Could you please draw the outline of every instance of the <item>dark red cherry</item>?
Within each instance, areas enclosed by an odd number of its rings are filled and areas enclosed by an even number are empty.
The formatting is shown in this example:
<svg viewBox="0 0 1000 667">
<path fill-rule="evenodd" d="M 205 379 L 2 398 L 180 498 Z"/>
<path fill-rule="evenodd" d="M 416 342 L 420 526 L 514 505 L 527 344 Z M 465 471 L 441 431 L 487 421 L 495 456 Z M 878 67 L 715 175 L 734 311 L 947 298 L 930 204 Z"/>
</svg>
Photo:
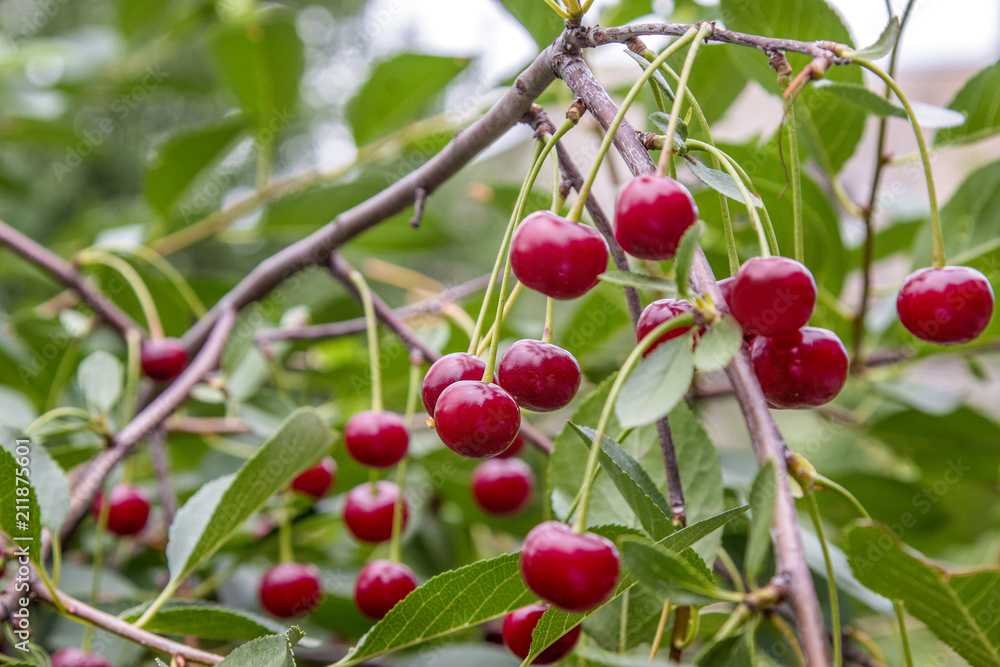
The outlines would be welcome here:
<svg viewBox="0 0 1000 667">
<path fill-rule="evenodd" d="M 291 489 L 316 499 L 323 498 L 334 483 L 336 478 L 337 468 L 335 461 L 329 457 L 324 457 L 317 465 L 306 470 L 295 477 L 291 483 Z"/>
<path fill-rule="evenodd" d="M 549 605 L 541 604 L 532 604 L 509 613 L 504 617 L 502 634 L 504 643 L 513 654 L 522 660 L 526 659 L 530 653 L 533 631 L 542 615 L 549 609 Z M 550 664 L 563 658 L 571 652 L 577 643 L 582 626 L 577 625 L 545 649 L 533 660 L 531 664 Z"/>
<path fill-rule="evenodd" d="M 374 620 L 380 620 L 398 603 L 417 587 L 417 580 L 412 570 L 404 564 L 381 559 L 370 562 L 361 569 L 355 583 L 354 594 L 355 604 L 364 615 Z"/>
<path fill-rule="evenodd" d="M 291 562 L 275 564 L 266 571 L 260 585 L 259 594 L 261 605 L 266 611 L 279 618 L 290 618 L 310 613 L 318 606 L 322 593 L 319 570 L 314 565 Z"/>
<path fill-rule="evenodd" d="M 434 414 L 434 422 L 438 435 L 447 446 L 457 453 L 468 458 L 480 459 L 493 457 L 507 449 L 517 435 L 520 427 L 520 411 L 513 397 L 501 387 L 495 384 L 472 380 L 456 382 L 444 390 L 437 401 Z"/>
<path fill-rule="evenodd" d="M 371 483 L 361 484 L 348 492 L 343 511 L 343 516 L 346 526 L 354 536 L 360 540 L 373 543 L 383 542 L 391 539 L 395 503 L 400 491 L 396 484 L 386 481 L 377 481 L 373 490 Z M 408 506 L 404 496 L 402 503 L 402 527 L 405 528 L 408 518 Z"/>
<path fill-rule="evenodd" d="M 423 380 L 422 389 L 422 401 L 429 416 L 433 417 L 437 400 L 441 393 L 450 385 L 461 380 L 482 380 L 486 367 L 485 361 L 472 354 L 458 352 L 443 356 L 431 365 Z"/>
<path fill-rule="evenodd" d="M 112 488 L 110 495 L 110 506 L 108 511 L 107 528 L 110 532 L 120 536 L 134 535 L 142 531 L 146 525 L 150 512 L 150 504 L 149 497 L 146 491 L 140 487 L 128 484 L 118 484 Z M 92 507 L 92 513 L 95 518 L 99 517 L 105 498 L 104 493 L 99 493 Z"/>
<path fill-rule="evenodd" d="M 187 352 L 181 341 L 175 338 L 146 339 L 141 343 L 140 363 L 143 373 L 148 377 L 154 380 L 164 382 L 170 381 L 177 377 L 186 368 L 188 361 Z"/>
<path fill-rule="evenodd" d="M 732 290 L 732 284 L 736 277 L 728 277 L 716 282 L 723 298 L 726 302 L 727 306 L 732 297 L 731 298 Z"/>
<path fill-rule="evenodd" d="M 528 216 L 518 227 L 512 240 L 511 251 L 511 263 L 514 274 L 524 285 L 555 299 L 571 299 L 581 296 L 597 285 L 599 275 L 606 271 L 609 254 L 608 244 L 597 230 L 582 224 L 573 222 L 547 211 L 538 211 Z"/>
<path fill-rule="evenodd" d="M 533 528 L 524 539 L 520 559 L 520 570 L 528 588 L 542 599 L 568 612 L 583 612 L 594 608 L 607 600 L 616 587 L 619 573 L 619 557 L 617 549 L 611 541 L 594 533 L 577 534 L 568 525 L 555 521 L 546 521 Z"/>
<path fill-rule="evenodd" d="M 994 290 L 984 274 L 973 268 L 961 266 L 948 266 L 941 268 L 924 268 L 911 273 L 904 282 L 897 296 L 897 310 L 901 323 L 917 338 L 930 342 L 944 345 L 966 343 L 980 336 L 990 323 L 994 309 Z"/>
<path fill-rule="evenodd" d="M 698 210 L 693 198 L 685 186 L 673 178 L 646 174 L 632 179 L 621 190 L 617 199 L 614 231 L 616 239 L 625 251 L 634 257 L 651 260 L 664 260 L 673 258 L 680 240 L 687 229 L 697 220 Z"/>
<path fill-rule="evenodd" d="M 845 346 L 833 332 L 818 327 L 804 327 L 797 331 L 777 337 L 757 336 L 750 347 L 750 358 L 764 394 L 773 407 L 786 409 L 812 407 L 824 404 L 836 397 L 846 383 L 849 369 L 849 360 Z"/>
<path fill-rule="evenodd" d="M 652 302 L 643 310 L 638 320 L 636 332 L 637 343 L 641 341 L 645 336 L 662 323 L 684 313 L 692 312 L 693 308 L 689 301 L 682 299 L 665 298 Z M 681 326 L 673 329 L 660 336 L 647 350 L 644 356 L 649 354 L 660 345 L 665 342 L 683 335 L 691 330 L 692 326 Z"/>
<path fill-rule="evenodd" d="M 524 437 L 519 433 L 518 433 L 511 445 L 501 453 L 497 454 L 495 458 L 502 459 L 514 457 L 523 449 L 525 442 Z"/>
<path fill-rule="evenodd" d="M 795 331 L 807 324 L 815 307 L 817 291 L 816 284 L 810 271 L 802 264 L 792 259 L 773 256 L 753 258 L 744 263 L 735 276 L 730 288 L 730 297 L 727 301 L 731 313 L 741 324 L 745 333 L 767 336 L 778 336 Z"/>
<path fill-rule="evenodd" d="M 502 356 L 497 368 L 497 383 L 513 396 L 522 408 L 543 412 L 556 410 L 568 404 L 578 391 L 581 380 L 580 368 L 574 356 L 567 351 L 553 344 L 535 340 L 521 340 L 512 344 Z"/>
<path fill-rule="evenodd" d="M 393 466 L 407 455 L 409 436 L 403 417 L 395 413 L 365 411 L 356 414 L 350 418 L 345 426 L 343 436 L 346 448 L 353 458 L 365 465 L 382 468 Z"/>
<path fill-rule="evenodd" d="M 112 667 L 111 663 L 106 660 L 102 657 L 96 654 L 88 653 L 76 648 L 65 648 L 58 651 L 51 656 L 51 667 Z"/>
<path fill-rule="evenodd" d="M 472 475 L 471 484 L 472 495 L 480 507 L 488 513 L 500 515 L 516 513 L 525 507 L 530 500 L 534 485 L 534 476 L 530 466 L 519 458 L 498 459 L 487 460 L 478 465 Z"/>
</svg>

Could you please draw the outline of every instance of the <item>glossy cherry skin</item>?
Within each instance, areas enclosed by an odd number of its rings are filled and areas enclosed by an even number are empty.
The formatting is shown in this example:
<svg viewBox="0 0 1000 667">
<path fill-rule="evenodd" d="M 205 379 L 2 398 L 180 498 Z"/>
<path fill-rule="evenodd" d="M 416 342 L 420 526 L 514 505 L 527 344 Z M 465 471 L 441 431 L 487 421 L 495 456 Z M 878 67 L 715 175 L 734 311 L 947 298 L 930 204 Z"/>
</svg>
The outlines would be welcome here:
<svg viewBox="0 0 1000 667">
<path fill-rule="evenodd" d="M 502 356 L 497 368 L 497 383 L 513 396 L 522 408 L 543 412 L 556 410 L 568 404 L 577 393 L 582 379 L 579 364 L 571 353 L 553 344 L 535 340 L 521 340 L 512 344 Z"/>
<path fill-rule="evenodd" d="M 383 412 L 363 411 L 352 416 L 345 425 L 343 436 L 346 448 L 353 458 L 365 465 L 381 468 L 391 467 L 404 458 L 408 452 L 409 434 L 402 416 L 391 412 Z"/>
<path fill-rule="evenodd" d="M 471 484 L 472 494 L 478 505 L 487 513 L 499 515 L 513 514 L 521 510 L 529 503 L 534 486 L 535 478 L 530 466 L 519 458 L 498 459 L 487 460 L 478 465 L 472 475 Z"/>
<path fill-rule="evenodd" d="M 617 584 L 620 560 L 618 552 L 612 541 L 593 533 L 577 534 L 568 525 L 555 521 L 546 521 L 533 528 L 524 539 L 520 559 L 520 570 L 527 586 L 542 599 L 566 611 L 581 612 L 593 609 L 608 599 Z"/>
<path fill-rule="evenodd" d="M 112 488 L 110 495 L 110 506 L 108 511 L 107 528 L 110 532 L 120 536 L 130 536 L 141 532 L 146 525 L 150 512 L 150 504 L 149 497 L 146 491 L 140 487 L 127 484 L 118 484 Z M 97 497 L 92 507 L 92 513 L 95 518 L 99 517 L 105 498 L 102 492 Z"/>
<path fill-rule="evenodd" d="M 417 580 L 412 570 L 403 564 L 381 559 L 370 562 L 361 569 L 355 583 L 354 594 L 355 604 L 364 615 L 374 620 L 380 620 L 398 603 L 417 587 Z"/>
<path fill-rule="evenodd" d="M 336 480 L 337 466 L 335 461 L 329 457 L 324 457 L 317 465 L 302 472 L 292 480 L 291 486 L 293 490 L 316 499 L 324 497 Z"/>
<path fill-rule="evenodd" d="M 373 493 L 371 483 L 361 484 L 348 492 L 343 511 L 343 518 L 348 529 L 359 540 L 372 543 L 388 541 L 391 537 L 394 509 L 399 490 L 396 484 L 386 481 L 377 481 Z M 404 496 L 402 503 L 402 527 L 405 528 L 408 518 L 409 508 Z"/>
<path fill-rule="evenodd" d="M 637 323 L 636 334 L 637 342 L 641 341 L 645 336 L 662 323 L 684 313 L 692 312 L 693 308 L 689 301 L 682 299 L 665 298 L 652 302 L 642 311 Z M 647 350 L 644 354 L 645 357 L 664 342 L 682 336 L 693 328 L 692 326 L 681 326 L 673 329 L 660 336 Z"/>
<path fill-rule="evenodd" d="M 916 337 L 929 342 L 945 345 L 966 343 L 980 336 L 990 323 L 994 309 L 994 290 L 984 274 L 974 268 L 959 266 L 948 266 L 941 268 L 924 268 L 911 273 L 904 282 L 897 296 L 897 310 L 901 323 Z"/>
<path fill-rule="evenodd" d="M 435 407 L 434 422 L 439 437 L 451 449 L 464 457 L 478 459 L 490 458 L 506 450 L 514 440 L 519 431 L 521 415 L 516 401 L 506 390 L 495 384 L 472 380 L 456 382 L 442 392 Z"/>
<path fill-rule="evenodd" d="M 637 258 L 651 260 L 666 260 L 674 257 L 680 240 L 687 229 L 697 220 L 698 210 L 693 198 L 685 186 L 673 178 L 646 174 L 632 179 L 621 190 L 617 199 L 614 231 L 616 239 L 626 252 Z"/>
<path fill-rule="evenodd" d="M 259 595 L 261 606 L 267 611 L 278 618 L 290 618 L 310 613 L 318 606 L 322 593 L 319 570 L 314 565 L 291 562 L 275 564 L 266 571 L 260 585 Z"/>
<path fill-rule="evenodd" d="M 778 336 L 795 331 L 807 324 L 815 307 L 817 291 L 816 284 L 810 271 L 803 264 L 788 258 L 773 256 L 753 258 L 742 265 L 730 285 L 727 301 L 731 313 L 742 326 L 744 333 L 767 336 Z"/>
<path fill-rule="evenodd" d="M 188 363 L 188 356 L 186 350 L 181 341 L 175 338 L 162 338 L 160 339 L 144 340 L 141 345 L 140 361 L 141 369 L 146 376 L 154 380 L 164 382 L 172 381 L 185 369 Z"/>
<path fill-rule="evenodd" d="M 500 459 L 510 458 L 515 456 L 523 449 L 525 442 L 524 437 L 519 433 L 518 433 L 511 445 L 506 449 L 498 454 L 497 454 L 495 458 Z"/>
<path fill-rule="evenodd" d="M 541 604 L 532 604 L 509 613 L 504 617 L 502 633 L 504 643 L 513 654 L 523 660 L 530 654 L 533 631 L 542 615 L 549 609 L 549 605 Z M 571 652 L 577 643 L 581 630 L 581 626 L 577 625 L 544 650 L 533 660 L 531 664 L 550 664 L 563 658 Z"/>
<path fill-rule="evenodd" d="M 482 380 L 486 367 L 485 361 L 475 355 L 459 352 L 445 355 L 432 364 L 424 378 L 421 393 L 424 406 L 428 414 L 433 417 L 437 401 L 441 393 L 450 385 L 460 380 Z"/>
<path fill-rule="evenodd" d="M 51 663 L 52 667 L 112 667 L 111 663 L 106 660 L 102 657 L 96 654 L 88 653 L 76 648 L 65 648 L 58 651 L 51 656 Z"/>
<path fill-rule="evenodd" d="M 563 300 L 572 299 L 581 296 L 597 285 L 599 275 L 606 271 L 609 255 L 609 248 L 603 236 L 593 228 L 573 222 L 547 211 L 538 211 L 528 216 L 518 227 L 513 237 L 511 247 L 511 266 L 516 277 L 526 286 L 550 297 Z"/>
<path fill-rule="evenodd" d="M 777 337 L 757 336 L 750 347 L 750 358 L 764 394 L 772 407 L 788 409 L 812 407 L 824 404 L 836 397 L 846 382 L 849 369 L 849 360 L 846 348 L 833 332 L 818 327 L 804 327 L 797 331 Z"/>
</svg>

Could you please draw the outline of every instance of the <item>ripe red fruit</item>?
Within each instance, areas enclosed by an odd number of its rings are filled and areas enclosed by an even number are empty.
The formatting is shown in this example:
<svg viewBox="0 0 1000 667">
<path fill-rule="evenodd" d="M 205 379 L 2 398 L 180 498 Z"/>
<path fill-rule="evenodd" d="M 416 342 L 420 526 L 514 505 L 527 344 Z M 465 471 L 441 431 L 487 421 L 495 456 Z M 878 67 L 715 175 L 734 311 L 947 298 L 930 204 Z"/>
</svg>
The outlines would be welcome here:
<svg viewBox="0 0 1000 667">
<path fill-rule="evenodd" d="M 434 414 L 435 427 L 440 438 L 452 450 L 465 457 L 479 459 L 493 457 L 508 448 L 518 433 L 520 426 L 520 411 L 513 397 L 499 385 L 478 381 L 459 381 L 446 388 L 437 401 Z"/>
<path fill-rule="evenodd" d="M 422 400 L 428 415 L 433 417 L 438 397 L 449 385 L 462 380 L 482 380 L 486 367 L 485 361 L 475 355 L 459 352 L 445 355 L 431 365 L 423 380 L 422 389 Z"/>
<path fill-rule="evenodd" d="M 535 340 L 521 340 L 512 344 L 502 356 L 497 368 L 497 383 L 513 396 L 521 407 L 542 412 L 556 410 L 565 406 L 572 400 L 579 388 L 581 380 L 580 368 L 574 356 L 567 351 L 553 344 Z"/>
<path fill-rule="evenodd" d="M 276 564 L 267 570 L 260 584 L 259 596 L 262 607 L 274 616 L 281 618 L 290 618 L 310 613 L 318 606 L 322 594 L 319 569 L 310 564 L 289 562 Z"/>
<path fill-rule="evenodd" d="M 511 445 L 506 449 L 498 454 L 497 454 L 495 458 L 500 459 L 510 458 L 516 456 L 523 448 L 525 443 L 524 438 L 520 433 L 518 433 Z"/>
<path fill-rule="evenodd" d="M 416 577 L 411 569 L 403 564 L 381 559 L 370 562 L 361 569 L 355 583 L 354 594 L 355 604 L 364 615 L 374 620 L 380 620 L 398 603 L 417 587 Z"/>
<path fill-rule="evenodd" d="M 405 457 L 408 449 L 409 435 L 403 416 L 390 412 L 363 411 L 352 416 L 345 425 L 343 436 L 346 448 L 353 458 L 365 465 L 382 468 L 393 466 Z"/>
<path fill-rule="evenodd" d="M 764 394 L 773 407 L 789 409 L 817 406 L 829 402 L 840 392 L 846 382 L 849 369 L 849 361 L 846 348 L 833 332 L 818 327 L 804 327 L 797 331 L 777 337 L 757 336 L 750 347 L 750 358 Z"/>
<path fill-rule="evenodd" d="M 473 473 L 471 481 L 471 490 L 474 498 L 480 507 L 488 513 L 501 515 L 516 513 L 528 505 L 534 486 L 534 476 L 530 466 L 521 459 L 492 459 L 479 464 Z"/>
<path fill-rule="evenodd" d="M 549 609 L 549 605 L 541 604 L 532 604 L 509 613 L 504 617 L 502 634 L 504 643 L 513 654 L 523 660 L 530 654 L 533 631 L 542 615 Z M 577 625 L 544 650 L 533 660 L 531 664 L 550 664 L 563 658 L 571 652 L 577 643 L 581 630 L 581 626 Z"/>
<path fill-rule="evenodd" d="M 807 324 L 815 307 L 817 291 L 815 282 L 811 273 L 803 264 L 788 258 L 773 256 L 753 258 L 742 265 L 728 289 L 727 302 L 731 313 L 742 326 L 745 333 L 767 336 L 778 336 L 795 331 Z"/>
<path fill-rule="evenodd" d="M 373 543 L 383 542 L 391 539 L 395 503 L 399 495 L 399 489 L 396 484 L 386 481 L 377 481 L 373 489 L 371 483 L 361 484 L 348 492 L 343 511 L 343 516 L 346 526 L 354 536 L 360 540 Z M 405 528 L 409 512 L 405 496 L 402 502 L 402 527 Z"/>
<path fill-rule="evenodd" d="M 148 377 L 154 380 L 164 382 L 172 381 L 185 369 L 188 363 L 188 358 L 186 350 L 181 341 L 175 338 L 156 339 L 144 340 L 141 345 L 140 363 L 143 373 Z"/>
<path fill-rule="evenodd" d="M 316 499 L 321 499 L 326 494 L 336 480 L 337 467 L 335 461 L 329 457 L 324 457 L 317 465 L 306 470 L 295 477 L 291 483 L 291 489 Z"/>
<path fill-rule="evenodd" d="M 523 543 L 520 559 L 520 570 L 527 586 L 542 599 L 570 612 L 582 612 L 595 608 L 609 598 L 617 583 L 619 570 L 619 557 L 617 549 L 611 541 L 594 533 L 577 534 L 568 525 L 555 521 L 547 521 L 538 525 L 529 532 Z"/>
<path fill-rule="evenodd" d="M 150 513 L 150 504 L 149 497 L 145 490 L 137 486 L 126 484 L 120 484 L 113 487 L 110 493 L 110 506 L 108 511 L 107 528 L 110 532 L 120 536 L 134 535 L 142 531 L 146 524 Z M 99 493 L 92 507 L 92 513 L 95 518 L 99 517 L 105 498 L 104 493 Z"/>
<path fill-rule="evenodd" d="M 664 260 L 674 258 L 680 240 L 687 229 L 697 220 L 698 210 L 693 198 L 685 186 L 673 178 L 646 174 L 632 179 L 621 189 L 616 204 L 615 227 L 615 238 L 624 250 L 634 257 L 651 260 Z"/>
<path fill-rule="evenodd" d="M 688 301 L 681 299 L 666 298 L 655 301 L 646 306 L 638 319 L 636 331 L 637 343 L 641 341 L 645 336 L 662 323 L 679 315 L 692 311 L 693 307 Z M 685 326 L 672 329 L 658 338 L 647 350 L 644 355 L 648 355 L 661 344 L 667 341 L 683 335 L 691 330 L 692 326 Z"/>
<path fill-rule="evenodd" d="M 511 263 L 514 274 L 524 285 L 555 299 L 572 299 L 583 295 L 599 283 L 598 276 L 607 269 L 609 251 L 607 243 L 602 235 L 594 229 L 585 225 L 573 222 L 547 211 L 538 211 L 528 216 L 518 227 L 513 237 L 511 247 Z"/>
<path fill-rule="evenodd" d="M 58 651 L 51 656 L 51 663 L 52 667 L 112 667 L 110 663 L 102 657 L 96 654 L 87 653 L 77 648 L 65 648 Z"/>
<path fill-rule="evenodd" d="M 960 266 L 947 266 L 942 268 L 926 268 L 915 271 L 907 277 L 897 296 L 897 311 L 901 322 L 914 336 L 926 341 L 944 345 L 965 343 L 979 337 L 989 324 L 994 310 L 994 294 L 992 286 L 984 275 L 976 269 Z"/>
</svg>

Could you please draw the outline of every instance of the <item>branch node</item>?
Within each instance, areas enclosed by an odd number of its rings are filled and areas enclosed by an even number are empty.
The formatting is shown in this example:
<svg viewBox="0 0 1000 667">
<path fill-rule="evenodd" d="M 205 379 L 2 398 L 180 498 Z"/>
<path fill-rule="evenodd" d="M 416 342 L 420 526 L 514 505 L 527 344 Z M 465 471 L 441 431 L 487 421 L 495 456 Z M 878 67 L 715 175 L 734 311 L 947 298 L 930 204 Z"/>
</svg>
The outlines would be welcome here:
<svg viewBox="0 0 1000 667">
<path fill-rule="evenodd" d="M 419 186 L 415 189 L 414 196 L 414 213 L 409 222 L 410 226 L 418 229 L 421 223 L 427 198 L 429 194 L 429 190 L 423 186 Z"/>
</svg>

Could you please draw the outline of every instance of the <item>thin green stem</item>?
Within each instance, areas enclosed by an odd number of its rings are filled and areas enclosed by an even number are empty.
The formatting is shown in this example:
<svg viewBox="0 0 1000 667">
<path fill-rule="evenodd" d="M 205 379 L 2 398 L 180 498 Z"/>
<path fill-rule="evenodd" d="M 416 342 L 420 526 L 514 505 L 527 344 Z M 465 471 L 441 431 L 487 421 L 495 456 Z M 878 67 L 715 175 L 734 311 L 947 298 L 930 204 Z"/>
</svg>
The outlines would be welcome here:
<svg viewBox="0 0 1000 667">
<path fill-rule="evenodd" d="M 61 419 L 69 417 L 79 418 L 85 422 L 91 422 L 91 417 L 89 413 L 79 408 L 71 407 L 61 407 L 48 411 L 40 416 L 25 429 L 25 433 L 30 436 L 36 435 L 38 430 L 46 424 L 57 419 Z"/>
<path fill-rule="evenodd" d="M 141 628 L 145 626 L 173 596 L 179 588 L 182 582 L 180 579 L 171 579 L 153 602 L 140 617 L 133 624 L 134 627 Z"/>
<path fill-rule="evenodd" d="M 799 262 L 804 262 L 804 241 L 801 172 L 797 133 L 794 99 L 789 101 L 788 106 L 787 130 L 789 142 L 790 160 L 789 159 L 792 196 L 794 247 L 794 259 Z"/>
<path fill-rule="evenodd" d="M 914 667 L 912 651 L 906 626 L 905 614 L 905 610 L 903 602 L 898 600 L 893 602 L 898 626 L 900 633 L 903 651 L 905 667 Z"/>
<path fill-rule="evenodd" d="M 678 82 L 678 92 L 672 104 L 665 139 L 664 146 L 659 159 L 656 173 L 661 176 L 666 172 L 668 164 L 670 164 L 673 153 L 673 139 L 675 135 L 685 95 L 680 92 L 687 88 L 687 82 L 694 64 L 699 48 L 704 38 L 714 30 L 714 24 L 706 21 L 697 31 L 696 35 L 689 48 L 687 55 L 683 64 Z"/>
<path fill-rule="evenodd" d="M 824 533 L 818 505 L 813 488 L 807 486 L 803 488 L 812 521 L 823 552 L 827 578 L 830 609 L 832 641 L 833 647 L 833 667 L 840 667 L 842 663 L 842 633 L 839 606 L 839 600 L 834 569 L 830 555 L 829 548 Z"/>
<path fill-rule="evenodd" d="M 546 310 L 545 321 L 541 341 L 547 343 L 551 343 L 553 337 L 554 317 L 554 308 L 555 300 L 551 297 L 547 297 L 546 304 Z"/>
<path fill-rule="evenodd" d="M 369 363 L 371 378 L 371 403 L 373 412 L 381 412 L 383 408 L 382 381 L 378 350 L 378 324 L 370 289 L 362 274 L 356 270 L 350 270 L 348 277 L 357 289 L 361 298 L 365 317 L 368 343 Z"/>
<path fill-rule="evenodd" d="M 604 136 L 596 157 L 582 186 L 578 191 L 578 195 L 573 207 L 567 217 L 571 220 L 578 221 L 581 217 L 592 187 L 604 157 L 610 149 L 615 135 L 623 120 L 627 111 L 645 84 L 662 63 L 688 43 L 698 34 L 698 28 L 692 27 L 683 36 L 679 38 L 658 55 L 643 72 L 633 85 L 624 99 Z M 667 137 L 665 141 L 672 141 L 672 137 Z"/>
<path fill-rule="evenodd" d="M 408 459 L 404 457 L 398 465 L 396 482 L 398 491 L 393 513 L 393 521 L 389 549 L 389 559 L 394 562 L 401 562 L 401 541 L 403 525 L 403 505 L 407 463 Z M 421 385 L 422 365 L 418 357 L 411 362 L 410 370 L 406 409 L 404 417 L 404 423 L 409 430 L 413 428 L 413 419 L 416 411 L 417 397 Z"/>
<path fill-rule="evenodd" d="M 150 247 L 142 245 L 120 246 L 94 246 L 100 249 L 133 256 L 143 260 L 162 274 L 174 287 L 196 317 L 204 317 L 206 310 L 204 304 L 191 286 L 181 273 L 168 261 L 161 255 Z"/>
<path fill-rule="evenodd" d="M 52 565 L 52 581 L 54 586 L 58 587 L 61 577 L 62 553 L 61 540 L 57 534 L 53 534 L 51 541 Z"/>
<path fill-rule="evenodd" d="M 727 619 L 714 636 L 714 641 L 720 641 L 731 636 L 740 628 L 750 615 L 748 608 L 744 604 L 740 603 Z"/>
<path fill-rule="evenodd" d="M 523 289 L 523 283 L 516 282 L 510 292 L 505 303 L 503 313 L 504 319 L 507 318 L 512 307 Z M 493 336 L 495 332 L 495 322 L 482 338 L 475 352 L 476 356 L 480 356 L 488 350 L 492 342 Z"/>
<path fill-rule="evenodd" d="M 80 264 L 86 265 L 101 264 L 119 273 L 133 291 L 138 301 L 146 321 L 150 336 L 154 339 L 162 338 L 164 334 L 161 322 L 153 299 L 147 287 L 138 272 L 127 262 L 116 256 L 104 251 L 91 249 L 80 252 L 77 257 Z"/>
<path fill-rule="evenodd" d="M 290 494 L 281 494 L 281 501 L 279 527 L 279 560 L 283 563 L 289 563 L 294 562 L 294 552 L 292 522 L 292 506 L 290 500 Z"/>
<path fill-rule="evenodd" d="M 557 214 L 561 208 L 562 204 L 560 193 L 561 172 L 559 162 L 558 155 L 553 153 L 551 158 L 553 173 L 552 198 L 550 211 Z"/>
<path fill-rule="evenodd" d="M 66 610 L 57 593 L 55 587 L 46 570 L 43 564 L 39 564 L 36 568 L 37 575 L 43 585 L 49 593 L 52 599 L 53 604 L 62 615 L 66 615 Z"/>
<path fill-rule="evenodd" d="M 125 381 L 120 408 L 121 423 L 126 424 L 131 421 L 136 412 L 138 391 L 141 380 L 141 337 L 139 331 L 131 330 L 126 333 L 126 344 L 127 352 L 125 374 Z"/>
<path fill-rule="evenodd" d="M 732 558 L 724 548 L 720 546 L 717 554 L 719 560 L 728 573 L 735 588 L 739 593 L 746 593 L 746 588 L 739 570 Z"/>
<path fill-rule="evenodd" d="M 834 491 L 850 503 L 851 503 L 858 513 L 866 519 L 871 519 L 870 515 L 866 509 L 854 495 L 844 487 L 837 483 L 818 473 L 815 473 L 815 481 L 820 485 Z"/>
<path fill-rule="evenodd" d="M 659 651 L 670 609 L 670 602 L 668 598 L 664 601 L 661 613 L 651 646 L 649 660 L 653 661 Z"/>
<path fill-rule="evenodd" d="M 545 0 L 546 4 L 555 11 L 558 15 L 564 19 L 569 20 L 573 17 L 564 10 L 553 0 Z"/>
<path fill-rule="evenodd" d="M 631 589 L 626 589 L 622 596 L 622 605 L 620 614 L 619 637 L 619 643 L 618 652 L 623 654 L 627 651 L 628 629 L 628 618 L 630 595 Z"/>
</svg>

